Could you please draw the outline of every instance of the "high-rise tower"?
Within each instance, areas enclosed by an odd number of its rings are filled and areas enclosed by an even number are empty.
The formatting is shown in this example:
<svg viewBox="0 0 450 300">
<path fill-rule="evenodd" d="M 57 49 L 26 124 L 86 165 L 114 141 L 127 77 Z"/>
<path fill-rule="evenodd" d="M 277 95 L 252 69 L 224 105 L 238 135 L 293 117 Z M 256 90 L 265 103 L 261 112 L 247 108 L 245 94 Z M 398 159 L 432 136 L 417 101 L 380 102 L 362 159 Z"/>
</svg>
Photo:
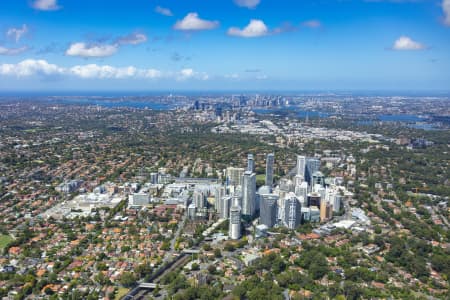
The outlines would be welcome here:
<svg viewBox="0 0 450 300">
<path fill-rule="evenodd" d="M 238 199 L 236 196 L 234 199 L 233 197 L 233 204 L 231 208 L 230 209 L 229 230 L 229 235 L 230 239 L 239 239 L 241 235 L 241 208 L 239 204 Z"/>
<path fill-rule="evenodd" d="M 243 215 L 252 217 L 255 213 L 256 205 L 256 175 L 249 171 L 244 172 L 244 173 L 242 189 L 242 213 Z"/>
<path fill-rule="evenodd" d="M 273 227 L 276 223 L 278 214 L 277 209 L 278 196 L 274 194 L 261 194 L 260 197 L 260 223 L 265 225 L 269 227 L 269 228 Z"/>
<path fill-rule="evenodd" d="M 247 171 L 254 172 L 254 158 L 253 154 L 248 154 L 248 160 Z"/>
<path fill-rule="evenodd" d="M 274 159 L 274 155 L 275 154 L 271 153 L 267 155 L 266 162 L 266 172 L 265 185 L 271 187 L 272 187 L 273 183 L 273 173 Z"/>
<path fill-rule="evenodd" d="M 284 222 L 286 227 L 290 229 L 294 229 L 301 224 L 301 205 L 297 198 L 296 198 L 294 194 L 288 194 L 284 202 L 284 207 L 285 211 L 284 216 Z"/>
<path fill-rule="evenodd" d="M 301 176 L 304 180 L 305 176 L 306 160 L 306 157 L 304 156 L 298 155 L 297 158 L 297 167 L 296 165 L 297 170 L 296 175 Z"/>
</svg>

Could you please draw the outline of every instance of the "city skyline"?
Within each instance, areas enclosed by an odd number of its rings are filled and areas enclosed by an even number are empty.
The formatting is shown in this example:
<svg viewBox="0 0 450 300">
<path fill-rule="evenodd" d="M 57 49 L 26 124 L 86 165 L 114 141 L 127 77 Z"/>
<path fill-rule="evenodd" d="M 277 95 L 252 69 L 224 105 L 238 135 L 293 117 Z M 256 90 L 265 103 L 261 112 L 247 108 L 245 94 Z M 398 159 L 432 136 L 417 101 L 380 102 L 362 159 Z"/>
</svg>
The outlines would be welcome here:
<svg viewBox="0 0 450 300">
<path fill-rule="evenodd" d="M 30 1 L 3 1 L 0 5 L 0 91 L 64 91 L 121 90 L 142 91 L 169 90 L 369 90 L 448 90 L 450 59 L 450 0 L 424 1 L 308 1 L 232 0 L 210 2 L 204 1 L 134 1 L 132 6 L 120 1 L 96 1 L 34 0 Z"/>
</svg>

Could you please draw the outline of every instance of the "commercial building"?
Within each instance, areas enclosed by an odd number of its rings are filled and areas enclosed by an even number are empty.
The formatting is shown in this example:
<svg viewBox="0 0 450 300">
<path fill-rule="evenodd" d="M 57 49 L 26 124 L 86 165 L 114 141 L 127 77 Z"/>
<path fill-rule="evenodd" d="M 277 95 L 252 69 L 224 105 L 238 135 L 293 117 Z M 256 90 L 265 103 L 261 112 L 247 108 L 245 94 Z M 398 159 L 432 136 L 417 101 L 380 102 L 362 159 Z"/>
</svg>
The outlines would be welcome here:
<svg viewBox="0 0 450 300">
<path fill-rule="evenodd" d="M 278 195 L 272 194 L 261 194 L 259 195 L 260 201 L 260 224 L 263 224 L 270 228 L 274 226 L 277 222 L 277 218 L 278 214 L 277 210 L 278 208 L 277 201 L 278 203 Z"/>
<path fill-rule="evenodd" d="M 149 204 L 151 200 L 151 198 L 149 194 L 147 193 L 135 193 L 129 196 L 129 205 L 132 206 L 144 206 Z"/>
</svg>

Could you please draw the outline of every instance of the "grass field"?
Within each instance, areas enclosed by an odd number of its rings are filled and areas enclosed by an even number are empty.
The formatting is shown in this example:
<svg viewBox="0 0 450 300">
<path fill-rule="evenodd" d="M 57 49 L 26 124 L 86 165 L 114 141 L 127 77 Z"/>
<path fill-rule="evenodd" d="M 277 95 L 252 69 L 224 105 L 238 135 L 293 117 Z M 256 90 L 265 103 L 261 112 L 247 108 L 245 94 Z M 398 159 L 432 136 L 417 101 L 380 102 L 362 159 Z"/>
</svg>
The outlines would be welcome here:
<svg viewBox="0 0 450 300">
<path fill-rule="evenodd" d="M 11 236 L 7 235 L 0 235 L 0 250 L 4 249 L 13 239 Z"/>
<path fill-rule="evenodd" d="M 115 300 L 119 300 L 120 299 L 128 293 L 129 289 L 123 287 L 119 287 L 117 292 L 115 296 Z"/>
<path fill-rule="evenodd" d="M 257 182 L 259 180 L 265 181 L 265 174 L 258 174 L 257 176 L 256 174 L 256 178 Z"/>
</svg>

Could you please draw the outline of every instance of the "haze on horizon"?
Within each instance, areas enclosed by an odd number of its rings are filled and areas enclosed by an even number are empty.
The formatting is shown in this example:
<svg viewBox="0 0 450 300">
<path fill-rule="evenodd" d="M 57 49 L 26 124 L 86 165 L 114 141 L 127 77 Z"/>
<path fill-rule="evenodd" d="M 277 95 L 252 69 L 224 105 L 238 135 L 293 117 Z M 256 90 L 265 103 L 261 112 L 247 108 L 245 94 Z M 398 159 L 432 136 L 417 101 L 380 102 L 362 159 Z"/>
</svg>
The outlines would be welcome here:
<svg viewBox="0 0 450 300">
<path fill-rule="evenodd" d="M 450 90 L 450 0 L 318 0 L 308 1 L 268 0 L 219 0 L 215 1 L 193 0 L 137 0 L 132 2 L 99 0 L 95 1 L 43 0 L 4 0 L 0 5 L 0 91 L 65 91 L 134 90 L 138 91 L 183 90 L 428 90 Z"/>
</svg>

